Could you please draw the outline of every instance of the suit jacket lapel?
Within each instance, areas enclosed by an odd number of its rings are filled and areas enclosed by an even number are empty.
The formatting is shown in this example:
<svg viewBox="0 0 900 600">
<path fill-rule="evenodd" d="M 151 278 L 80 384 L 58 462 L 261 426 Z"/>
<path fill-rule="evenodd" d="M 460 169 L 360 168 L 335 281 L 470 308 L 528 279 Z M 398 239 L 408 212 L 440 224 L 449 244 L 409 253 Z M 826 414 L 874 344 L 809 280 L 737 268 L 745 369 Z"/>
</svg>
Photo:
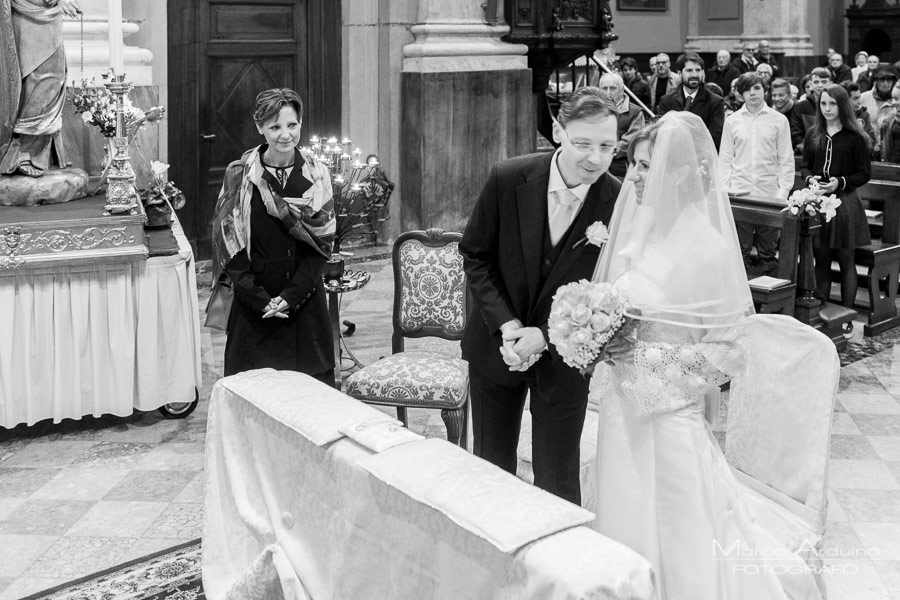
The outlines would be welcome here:
<svg viewBox="0 0 900 600">
<path fill-rule="evenodd" d="M 587 247 L 587 243 L 580 243 L 581 239 L 585 237 L 586 229 L 598 219 L 605 205 L 614 200 L 608 184 L 610 175 L 604 174 L 599 181 L 592 185 L 583 205 L 572 225 L 571 233 L 565 241 L 567 245 L 562 251 L 556 263 L 542 286 L 536 302 L 532 304 L 533 309 L 550 291 L 555 290 L 560 280 L 574 263 L 581 257 Z"/>
<path fill-rule="evenodd" d="M 549 180 L 549 172 L 553 153 L 539 157 L 524 174 L 525 182 L 516 187 L 515 193 L 519 220 L 520 239 L 529 291 L 529 306 L 533 306 L 540 287 L 542 243 L 548 216 L 547 207 L 547 192 Z"/>
</svg>

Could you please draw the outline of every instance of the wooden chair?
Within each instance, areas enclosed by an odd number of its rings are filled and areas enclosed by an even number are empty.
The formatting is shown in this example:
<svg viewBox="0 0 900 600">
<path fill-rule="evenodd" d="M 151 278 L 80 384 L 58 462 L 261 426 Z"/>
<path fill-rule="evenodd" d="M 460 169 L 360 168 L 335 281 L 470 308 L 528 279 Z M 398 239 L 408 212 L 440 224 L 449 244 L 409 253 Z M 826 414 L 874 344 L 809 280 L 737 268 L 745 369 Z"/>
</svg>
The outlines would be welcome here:
<svg viewBox="0 0 900 600">
<path fill-rule="evenodd" d="M 392 354 L 352 374 L 346 381 L 346 393 L 366 403 L 397 407 L 398 418 L 407 426 L 407 407 L 440 409 L 447 431 L 448 440 L 465 447 L 469 388 L 467 363 L 460 358 L 429 350 L 405 350 L 405 338 L 435 337 L 453 341 L 461 340 L 472 302 L 458 246 L 463 235 L 434 228 L 424 231 L 411 231 L 400 234 L 393 247 L 394 288 Z"/>
</svg>

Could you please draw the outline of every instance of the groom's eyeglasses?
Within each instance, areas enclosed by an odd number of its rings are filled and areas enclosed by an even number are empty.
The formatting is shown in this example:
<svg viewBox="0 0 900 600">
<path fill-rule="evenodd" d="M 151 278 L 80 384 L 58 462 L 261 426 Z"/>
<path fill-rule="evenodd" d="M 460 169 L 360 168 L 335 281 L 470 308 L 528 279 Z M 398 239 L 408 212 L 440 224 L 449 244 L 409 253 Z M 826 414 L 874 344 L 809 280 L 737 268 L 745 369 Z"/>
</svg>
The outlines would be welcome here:
<svg viewBox="0 0 900 600">
<path fill-rule="evenodd" d="M 588 155 L 596 149 L 602 155 L 608 155 L 613 153 L 616 149 L 616 144 L 604 144 L 598 145 L 582 142 L 577 142 L 573 141 L 567 132 L 564 127 L 560 127 L 574 150 L 580 154 Z"/>
</svg>

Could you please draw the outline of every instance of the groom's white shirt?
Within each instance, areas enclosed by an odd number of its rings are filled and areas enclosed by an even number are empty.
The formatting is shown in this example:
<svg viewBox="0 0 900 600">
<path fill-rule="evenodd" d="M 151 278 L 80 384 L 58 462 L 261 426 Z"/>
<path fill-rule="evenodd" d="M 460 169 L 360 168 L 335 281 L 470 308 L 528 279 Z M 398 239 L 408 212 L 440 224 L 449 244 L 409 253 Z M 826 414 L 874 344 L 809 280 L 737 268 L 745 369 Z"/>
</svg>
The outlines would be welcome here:
<svg viewBox="0 0 900 600">
<path fill-rule="evenodd" d="M 560 216 L 567 216 L 565 227 L 561 227 L 561 233 L 568 229 L 577 216 L 589 191 L 591 186 L 586 184 L 580 184 L 573 188 L 568 188 L 559 170 L 557 162 L 560 150 L 556 150 L 550 164 L 548 188 L 547 192 L 548 222 L 554 225 Z M 573 206 L 574 210 L 560 204 L 556 192 L 567 190 L 575 195 L 578 200 Z M 562 215 L 558 215 L 561 211 Z"/>
</svg>

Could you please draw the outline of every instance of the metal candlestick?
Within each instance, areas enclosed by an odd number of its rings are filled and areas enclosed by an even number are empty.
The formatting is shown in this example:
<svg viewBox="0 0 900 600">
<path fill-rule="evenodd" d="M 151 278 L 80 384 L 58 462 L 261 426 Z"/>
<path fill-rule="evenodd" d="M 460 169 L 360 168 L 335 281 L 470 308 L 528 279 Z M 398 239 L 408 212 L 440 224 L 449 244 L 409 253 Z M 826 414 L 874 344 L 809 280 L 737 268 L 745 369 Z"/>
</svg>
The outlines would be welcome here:
<svg viewBox="0 0 900 600">
<path fill-rule="evenodd" d="M 124 75 L 116 75 L 114 70 L 110 69 L 109 75 L 104 75 L 104 84 L 108 91 L 115 97 L 116 107 L 116 134 L 114 139 L 115 153 L 110 159 L 110 165 L 107 177 L 108 185 L 104 216 L 121 213 L 137 214 L 138 195 L 135 189 L 135 176 L 127 150 L 128 142 L 125 123 L 124 98 L 133 89 L 133 84 L 124 80 Z"/>
</svg>

